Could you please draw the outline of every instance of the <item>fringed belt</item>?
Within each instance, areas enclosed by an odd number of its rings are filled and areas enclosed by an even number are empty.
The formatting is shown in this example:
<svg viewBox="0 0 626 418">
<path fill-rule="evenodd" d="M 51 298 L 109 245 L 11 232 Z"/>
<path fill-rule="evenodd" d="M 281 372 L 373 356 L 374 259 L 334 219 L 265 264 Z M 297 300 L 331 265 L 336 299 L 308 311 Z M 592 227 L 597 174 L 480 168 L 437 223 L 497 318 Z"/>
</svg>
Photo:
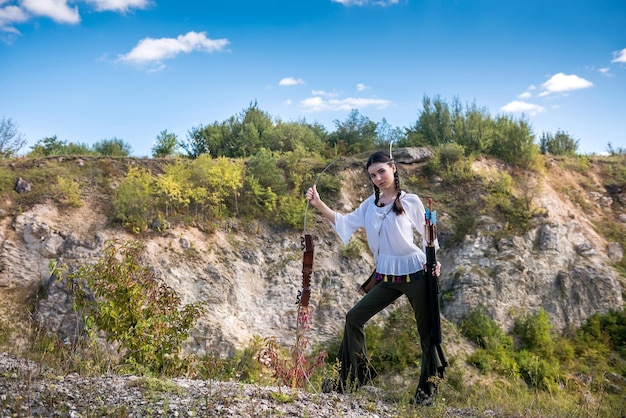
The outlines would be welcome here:
<svg viewBox="0 0 626 418">
<path fill-rule="evenodd" d="M 381 281 L 388 282 L 390 281 L 398 283 L 409 283 L 413 280 L 415 280 L 421 275 L 423 275 L 423 270 L 405 275 L 390 275 L 378 273 L 375 273 L 375 277 L 377 281 Z"/>
</svg>

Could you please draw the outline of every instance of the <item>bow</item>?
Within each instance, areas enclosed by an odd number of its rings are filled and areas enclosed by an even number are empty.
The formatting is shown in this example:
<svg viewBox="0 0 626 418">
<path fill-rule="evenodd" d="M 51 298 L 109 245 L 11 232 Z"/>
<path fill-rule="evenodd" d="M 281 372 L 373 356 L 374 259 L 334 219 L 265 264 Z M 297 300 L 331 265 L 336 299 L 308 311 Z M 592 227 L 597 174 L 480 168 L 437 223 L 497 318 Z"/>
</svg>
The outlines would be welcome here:
<svg viewBox="0 0 626 418">
<path fill-rule="evenodd" d="M 303 276 L 302 281 L 302 288 L 298 292 L 296 303 L 303 307 L 307 307 L 310 299 L 310 279 L 312 272 L 314 254 L 313 237 L 307 233 L 307 217 L 309 206 L 309 201 L 307 201 L 304 216 L 304 228 L 303 235 L 301 238 L 301 247 L 304 252 L 303 257 L 303 263 L 302 272 Z M 340 157 L 338 157 L 330 162 L 317 176 L 313 184 L 315 186 L 322 174 L 330 168 Z"/>
</svg>

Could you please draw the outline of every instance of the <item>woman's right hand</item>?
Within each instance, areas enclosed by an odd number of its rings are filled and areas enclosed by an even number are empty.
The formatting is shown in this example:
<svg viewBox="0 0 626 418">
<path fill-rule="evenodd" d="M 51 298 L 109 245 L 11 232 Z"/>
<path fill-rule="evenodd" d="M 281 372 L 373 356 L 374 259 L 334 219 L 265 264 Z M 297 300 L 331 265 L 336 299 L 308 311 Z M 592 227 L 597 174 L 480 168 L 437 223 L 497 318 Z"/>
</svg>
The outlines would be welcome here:
<svg viewBox="0 0 626 418">
<path fill-rule="evenodd" d="M 317 202 L 318 204 L 321 200 L 316 188 L 315 184 L 307 190 L 306 195 L 306 199 L 315 207 L 317 207 Z"/>
</svg>

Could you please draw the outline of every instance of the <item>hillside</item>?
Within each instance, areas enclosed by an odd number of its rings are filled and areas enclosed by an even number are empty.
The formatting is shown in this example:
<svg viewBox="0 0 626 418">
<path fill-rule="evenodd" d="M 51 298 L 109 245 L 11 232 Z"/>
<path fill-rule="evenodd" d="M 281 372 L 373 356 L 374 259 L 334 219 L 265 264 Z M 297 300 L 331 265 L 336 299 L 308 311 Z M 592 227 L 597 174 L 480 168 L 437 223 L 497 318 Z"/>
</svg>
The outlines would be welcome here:
<svg viewBox="0 0 626 418">
<path fill-rule="evenodd" d="M 0 159 L 0 319 L 15 353 L 26 347 L 31 320 L 63 338 L 73 338 L 78 321 L 71 309 L 71 298 L 63 283 L 50 279 L 48 263 L 54 259 L 76 267 L 99 259 L 107 242 L 140 239 L 147 245 L 144 260 L 160 279 L 181 294 L 184 303 L 203 302 L 209 307 L 197 323 L 185 348 L 187 353 L 212 353 L 226 359 L 247 346 L 255 337 L 274 338 L 285 346 L 293 345 L 296 322 L 296 296 L 301 284 L 302 252 L 300 245 L 301 231 L 233 217 L 210 225 L 191 226 L 174 219 L 164 230 L 152 229 L 137 236 L 112 220 L 112 195 L 130 166 L 144 166 L 158 174 L 167 160 L 94 158 Z M 545 168 L 531 173 L 485 158 L 468 162 L 472 175 L 454 183 L 442 175 L 428 174 L 427 159 L 400 163 L 403 188 L 434 200 L 439 216 L 440 259 L 442 263 L 442 310 L 445 331 L 444 344 L 457 367 L 464 368 L 462 360 L 477 348 L 462 338 L 456 326 L 473 310 L 482 306 L 504 330 L 510 330 L 517 318 L 545 310 L 556 332 L 578 327 L 592 315 L 622 309 L 625 283 L 623 248 L 626 243 L 626 177 L 623 160 L 596 158 L 592 160 L 545 159 Z M 330 343 L 340 334 L 345 313 L 359 298 L 356 288 L 369 272 L 373 261 L 362 245 L 358 257 L 346 250 L 328 225 L 311 209 L 308 213 L 308 232 L 314 235 L 315 253 L 311 300 L 315 320 L 309 336 L 314 343 Z M 336 210 L 349 211 L 371 192 L 360 162 L 347 159 L 336 162 L 329 174 L 341 180 L 340 193 L 326 198 Z M 58 176 L 69 176 L 80 185 L 80 205 L 70 205 L 55 193 Z M 400 300 L 374 320 L 380 323 L 405 302 Z M 20 193 L 14 190 L 19 178 L 29 183 L 31 191 Z"/>
</svg>

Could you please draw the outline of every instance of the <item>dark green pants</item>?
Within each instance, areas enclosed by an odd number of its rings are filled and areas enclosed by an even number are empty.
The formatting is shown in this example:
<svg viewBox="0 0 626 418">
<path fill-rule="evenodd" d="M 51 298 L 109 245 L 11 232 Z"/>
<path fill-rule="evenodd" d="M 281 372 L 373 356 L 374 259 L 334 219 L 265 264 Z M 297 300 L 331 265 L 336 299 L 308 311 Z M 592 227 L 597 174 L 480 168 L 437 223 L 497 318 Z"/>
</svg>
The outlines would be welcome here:
<svg viewBox="0 0 626 418">
<path fill-rule="evenodd" d="M 427 395 L 434 395 L 435 385 L 427 380 L 434 376 L 443 377 L 443 371 L 447 364 L 443 350 L 432 343 L 431 332 L 431 311 L 428 298 L 426 278 L 424 274 L 419 274 L 418 278 L 408 283 L 382 282 L 377 285 L 368 293 L 347 313 L 344 334 L 339 353 L 339 359 L 341 363 L 340 378 L 343 388 L 353 388 L 366 383 L 375 377 L 376 373 L 369 363 L 367 357 L 365 342 L 364 326 L 367 321 L 402 295 L 406 295 L 414 311 L 422 350 L 420 380 L 417 387 Z"/>
</svg>

